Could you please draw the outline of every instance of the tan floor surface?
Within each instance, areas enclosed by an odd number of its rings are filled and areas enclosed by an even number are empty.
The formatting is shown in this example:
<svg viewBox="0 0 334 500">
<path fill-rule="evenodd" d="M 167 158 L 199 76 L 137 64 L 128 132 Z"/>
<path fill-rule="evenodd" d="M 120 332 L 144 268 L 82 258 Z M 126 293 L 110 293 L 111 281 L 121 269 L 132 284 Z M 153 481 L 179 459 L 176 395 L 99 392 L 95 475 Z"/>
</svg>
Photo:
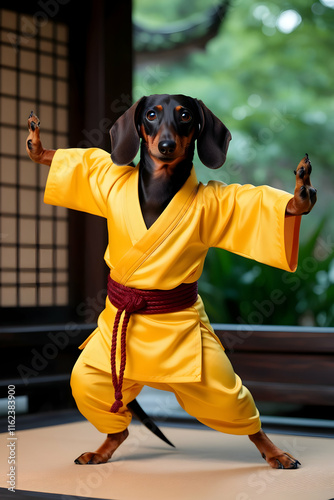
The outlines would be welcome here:
<svg viewBox="0 0 334 500">
<path fill-rule="evenodd" d="M 334 439 L 284 435 L 269 435 L 276 444 L 299 458 L 304 467 L 297 470 L 272 470 L 263 460 L 247 437 L 225 435 L 207 429 L 186 429 L 178 427 L 161 427 L 167 436 L 178 448 L 173 449 L 164 444 L 141 425 L 131 425 L 129 437 L 117 452 L 113 462 L 101 465 L 81 466 L 73 464 L 73 459 L 85 451 L 89 451 L 101 444 L 103 437 L 87 422 L 77 423 L 16 432 L 17 489 L 117 500 L 269 500 L 328 500 L 334 498 Z M 0 457 L 1 469 L 0 486 L 7 488 L 8 458 L 8 434 L 0 434 Z"/>
</svg>

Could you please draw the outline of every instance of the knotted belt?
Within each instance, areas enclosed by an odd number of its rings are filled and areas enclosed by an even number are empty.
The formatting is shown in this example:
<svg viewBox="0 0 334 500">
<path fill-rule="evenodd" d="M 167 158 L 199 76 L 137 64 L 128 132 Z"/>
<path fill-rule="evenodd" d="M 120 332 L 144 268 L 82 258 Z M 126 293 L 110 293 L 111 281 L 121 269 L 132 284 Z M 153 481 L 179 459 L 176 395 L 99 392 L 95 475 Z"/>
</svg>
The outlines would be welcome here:
<svg viewBox="0 0 334 500">
<path fill-rule="evenodd" d="M 197 282 L 186 284 L 182 284 L 171 290 L 144 290 L 131 288 L 117 283 L 108 276 L 108 280 L 107 291 L 109 300 L 117 309 L 113 327 L 111 351 L 111 368 L 112 378 L 115 394 L 115 401 L 109 411 L 116 414 L 123 405 L 122 398 L 122 390 L 123 380 L 126 363 L 126 338 L 127 328 L 131 314 L 140 312 L 142 314 L 159 314 L 176 312 L 192 306 L 196 302 L 198 294 Z M 116 368 L 117 335 L 121 317 L 124 311 L 121 333 L 121 356 L 119 374 L 117 377 Z"/>
</svg>

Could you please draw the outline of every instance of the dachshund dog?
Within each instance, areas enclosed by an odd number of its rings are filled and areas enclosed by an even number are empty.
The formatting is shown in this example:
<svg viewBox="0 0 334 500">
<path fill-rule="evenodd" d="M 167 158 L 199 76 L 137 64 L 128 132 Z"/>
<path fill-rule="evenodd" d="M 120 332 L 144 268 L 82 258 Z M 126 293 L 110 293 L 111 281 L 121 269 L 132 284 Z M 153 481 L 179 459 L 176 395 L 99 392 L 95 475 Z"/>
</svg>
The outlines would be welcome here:
<svg viewBox="0 0 334 500">
<path fill-rule="evenodd" d="M 111 129 L 111 159 L 117 165 L 130 165 L 140 148 L 139 183 L 139 198 L 142 214 L 147 228 L 151 227 L 185 183 L 190 175 L 193 163 L 193 157 L 196 142 L 199 157 L 203 164 L 212 169 L 220 167 L 225 161 L 231 134 L 223 123 L 199 100 L 183 95 L 152 95 L 140 99 L 119 118 Z M 308 214 L 316 202 L 316 191 L 310 182 L 311 164 L 307 153 L 295 170 L 296 180 L 294 195 L 287 203 L 285 217 Z M 255 444 L 264 459 L 274 468 L 295 469 L 300 465 L 298 460 L 276 447 L 269 439 L 262 430 L 248 437 Z M 56 151 L 44 149 L 41 142 L 39 132 L 39 119 L 32 113 L 28 120 L 29 134 L 27 141 L 27 152 L 33 161 L 50 166 Z M 75 463 L 105 463 L 128 435 L 127 430 L 109 435 L 98 451 L 82 454 Z"/>
</svg>

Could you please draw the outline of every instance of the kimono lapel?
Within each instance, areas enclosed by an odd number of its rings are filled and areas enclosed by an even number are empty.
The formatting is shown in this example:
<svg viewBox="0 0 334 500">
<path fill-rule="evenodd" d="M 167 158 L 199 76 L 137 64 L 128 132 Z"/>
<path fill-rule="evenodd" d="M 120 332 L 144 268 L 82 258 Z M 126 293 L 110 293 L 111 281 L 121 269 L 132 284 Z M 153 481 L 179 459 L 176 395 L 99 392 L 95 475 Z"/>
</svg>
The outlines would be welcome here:
<svg viewBox="0 0 334 500">
<path fill-rule="evenodd" d="M 151 227 L 147 229 L 143 218 L 139 201 L 138 186 L 139 166 L 137 166 L 127 182 L 125 195 L 123 199 L 123 208 L 125 215 L 126 222 L 130 237 L 134 244 L 124 255 L 110 273 L 111 278 L 119 283 L 125 285 L 134 272 L 139 268 L 162 243 L 175 228 L 185 215 L 195 198 L 198 188 L 198 183 L 194 169 L 192 169 L 191 174 L 184 185 L 174 197 L 160 216 Z"/>
</svg>

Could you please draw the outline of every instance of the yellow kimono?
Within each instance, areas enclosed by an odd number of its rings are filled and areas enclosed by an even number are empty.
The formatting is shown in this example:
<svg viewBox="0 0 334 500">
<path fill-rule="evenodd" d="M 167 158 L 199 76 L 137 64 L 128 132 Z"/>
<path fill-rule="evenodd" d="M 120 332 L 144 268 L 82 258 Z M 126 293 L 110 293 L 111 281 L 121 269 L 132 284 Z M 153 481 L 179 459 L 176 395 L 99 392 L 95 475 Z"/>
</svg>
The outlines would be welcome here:
<svg viewBox="0 0 334 500">
<path fill-rule="evenodd" d="M 45 202 L 101 216 L 107 219 L 109 239 L 105 257 L 112 279 L 126 286 L 141 289 L 172 289 L 183 283 L 192 283 L 200 277 L 207 252 L 210 247 L 219 247 L 249 258 L 293 272 L 297 264 L 300 217 L 285 218 L 285 208 L 292 195 L 266 186 L 261 187 L 229 185 L 214 181 L 204 185 L 198 182 L 193 168 L 189 178 L 155 223 L 147 230 L 142 216 L 138 193 L 139 167 L 119 166 L 112 163 L 109 153 L 94 148 L 84 149 L 58 150 L 53 159 L 45 191 Z M 204 310 L 202 301 L 199 296 L 194 306 L 178 312 L 151 315 L 133 314 L 130 319 L 127 336 L 127 363 L 124 376 L 123 402 L 129 402 L 147 385 L 173 391 L 180 403 L 187 411 L 206 424 L 221 431 L 237 434 L 249 434 L 257 432 L 260 427 L 259 416 L 250 394 L 233 371 L 218 339 L 214 333 Z M 125 406 L 117 415 L 109 412 L 113 399 L 110 364 L 111 332 L 116 310 L 107 297 L 105 308 L 99 316 L 97 328 L 82 346 L 83 351 L 72 373 L 72 389 L 80 411 L 103 433 L 117 432 L 126 428 L 132 417 Z"/>
</svg>

